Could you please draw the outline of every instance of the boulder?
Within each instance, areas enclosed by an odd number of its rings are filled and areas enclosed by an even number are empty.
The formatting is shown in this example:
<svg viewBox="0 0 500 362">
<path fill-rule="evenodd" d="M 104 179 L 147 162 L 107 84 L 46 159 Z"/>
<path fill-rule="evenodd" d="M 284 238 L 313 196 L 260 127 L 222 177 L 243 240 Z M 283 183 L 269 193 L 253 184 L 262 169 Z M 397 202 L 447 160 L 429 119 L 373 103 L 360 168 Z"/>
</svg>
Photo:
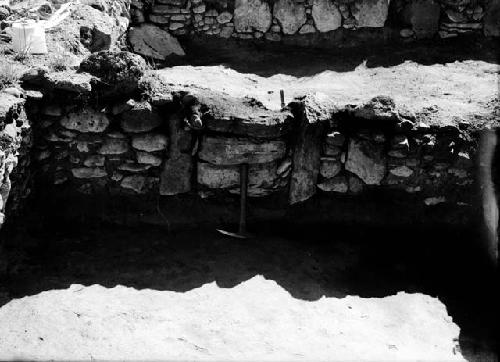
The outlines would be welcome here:
<svg viewBox="0 0 500 362">
<path fill-rule="evenodd" d="M 483 20 L 484 28 L 484 35 L 489 36 L 500 37 L 500 0 L 492 0 L 487 7 Z"/>
<path fill-rule="evenodd" d="M 293 0 L 279 0 L 274 3 L 273 9 L 273 13 L 274 17 L 278 20 L 281 25 L 283 33 L 287 35 L 295 34 L 307 21 L 306 11 L 304 5 L 298 3 Z"/>
<path fill-rule="evenodd" d="M 317 29 L 321 32 L 326 32 L 334 30 L 338 28 L 342 25 L 342 16 L 339 10 L 335 4 L 330 0 L 314 0 L 312 8 L 312 16 Z"/>
<path fill-rule="evenodd" d="M 388 14 L 389 2 L 388 0 L 357 0 L 351 8 L 352 15 L 356 19 L 358 27 L 383 27 L 387 18 Z"/>
<path fill-rule="evenodd" d="M 130 93 L 137 89 L 139 79 L 142 77 L 147 67 L 146 63 L 143 58 L 135 54 L 125 51 L 114 52 L 108 51 L 102 51 L 91 55 L 82 61 L 79 69 L 101 79 L 95 83 L 95 87 L 107 95 L 112 95 L 116 96 Z"/>
<path fill-rule="evenodd" d="M 438 32 L 439 26 L 440 11 L 441 9 L 439 4 L 433 0 L 419 0 L 408 3 L 404 8 L 402 14 L 404 22 L 408 25 L 411 26 L 414 33 L 417 38 L 429 38 L 434 36 Z"/>
<path fill-rule="evenodd" d="M 355 139 L 350 139 L 345 168 L 356 175 L 368 185 L 378 185 L 385 176 L 386 170 L 386 161 L 383 154 L 383 147 L 385 146 L 367 140 Z"/>
<path fill-rule="evenodd" d="M 235 0 L 234 16 L 233 20 L 236 31 L 241 32 L 251 32 L 255 30 L 265 33 L 270 28 L 272 21 L 272 16 L 269 4 L 264 0 Z"/>
<path fill-rule="evenodd" d="M 161 151 L 166 149 L 168 144 L 168 140 L 166 136 L 161 134 L 150 133 L 148 134 L 144 134 L 133 137 L 132 142 L 132 146 L 136 149 L 142 151 L 150 152 Z"/>
<path fill-rule="evenodd" d="M 168 57 L 174 55 L 179 56 L 183 56 L 186 54 L 177 39 L 168 32 L 152 24 L 144 24 L 138 27 L 134 27 L 130 29 L 128 37 L 130 43 L 133 51 L 146 57 L 158 60 L 164 60 Z"/>
<path fill-rule="evenodd" d="M 90 108 L 86 108 L 83 110 L 75 113 L 71 113 L 64 117 L 60 120 L 60 124 L 65 128 L 70 130 L 74 130 L 85 133 L 89 132 L 96 133 L 100 133 L 106 130 L 110 123 L 110 121 L 104 113 L 98 112 Z"/>
<path fill-rule="evenodd" d="M 245 163 L 265 163 L 285 157 L 286 147 L 285 141 L 280 140 L 274 140 L 256 141 L 246 138 L 228 138 L 220 136 L 204 136 L 201 142 L 201 148 L 198 155 L 200 159 L 218 165 L 235 165 Z"/>
<path fill-rule="evenodd" d="M 160 126 L 162 122 L 162 120 L 159 114 L 153 111 L 151 106 L 149 102 L 142 102 L 134 104 L 133 108 L 123 113 L 122 117 L 121 126 L 124 132 L 135 133 L 147 132 L 152 130 Z"/>
</svg>

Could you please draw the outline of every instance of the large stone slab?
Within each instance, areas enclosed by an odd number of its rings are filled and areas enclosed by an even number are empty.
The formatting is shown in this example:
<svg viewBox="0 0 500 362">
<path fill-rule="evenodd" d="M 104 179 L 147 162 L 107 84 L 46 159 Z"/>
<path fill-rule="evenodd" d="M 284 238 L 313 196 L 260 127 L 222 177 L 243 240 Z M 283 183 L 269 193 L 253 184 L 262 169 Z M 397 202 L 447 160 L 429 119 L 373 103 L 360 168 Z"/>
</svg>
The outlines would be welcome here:
<svg viewBox="0 0 500 362">
<path fill-rule="evenodd" d="M 240 177 L 240 169 L 238 165 L 222 166 L 200 162 L 198 165 L 197 179 L 199 185 L 212 189 L 226 189 L 235 193 L 239 193 Z M 248 182 L 248 195 L 254 197 L 264 196 L 269 194 L 275 190 L 274 186 L 278 180 L 277 167 L 277 161 L 261 164 L 253 164 L 249 165 Z"/>
<path fill-rule="evenodd" d="M 165 160 L 162 172 L 160 178 L 160 195 L 174 195 L 191 191 L 191 183 L 193 168 L 193 158 L 190 152 L 190 145 L 187 145 L 186 138 L 190 141 L 188 132 L 183 129 L 183 119 L 177 114 L 171 117 L 168 121 L 170 139 L 169 150 L 169 157 Z"/>
<path fill-rule="evenodd" d="M 234 18 L 233 20 L 236 31 L 241 32 L 251 32 L 254 30 L 260 31 L 266 33 L 272 22 L 272 17 L 270 7 L 266 1 L 256 0 L 235 0 Z"/>
<path fill-rule="evenodd" d="M 342 25 L 342 16 L 339 10 L 335 4 L 330 0 L 314 0 L 312 10 L 312 16 L 317 29 L 321 32 L 326 32 L 334 30 L 338 28 Z"/>
<path fill-rule="evenodd" d="M 231 138 L 219 136 L 204 136 L 201 142 L 201 148 L 199 152 L 199 158 L 210 163 L 220 165 L 235 165 L 245 163 L 265 163 L 285 157 L 286 147 L 285 141 L 280 140 L 267 140 L 259 142 L 246 138 Z"/>
<path fill-rule="evenodd" d="M 411 26 L 417 38 L 429 38 L 435 35 L 439 28 L 439 21 L 441 6 L 433 0 L 419 0 L 408 3 L 403 10 L 403 17 L 406 23 Z"/>
<path fill-rule="evenodd" d="M 162 173 L 160 179 L 160 194 L 168 196 L 184 193 L 191 191 L 191 179 L 193 167 L 193 163 L 192 156 L 188 154 L 179 154 L 165 160 Z"/>
<path fill-rule="evenodd" d="M 370 185 L 378 185 L 386 175 L 386 162 L 383 151 L 383 145 L 375 143 L 370 141 L 357 139 L 351 139 L 349 143 L 347 158 L 345 169 L 355 174 L 367 184 Z"/>
<path fill-rule="evenodd" d="M 352 14 L 356 20 L 358 27 L 383 27 L 387 18 L 388 14 L 389 2 L 388 0 L 357 0 L 351 8 Z"/>
<path fill-rule="evenodd" d="M 318 94 L 308 95 L 292 105 L 297 109 L 296 116 L 298 123 L 298 130 L 293 141 L 293 164 L 290 183 L 289 199 L 290 205 L 307 200 L 315 194 L 317 190 L 316 186 L 320 167 L 320 162 L 324 137 L 326 126 L 332 118 L 332 113 L 334 105 L 329 98 L 322 94 Z"/>
<path fill-rule="evenodd" d="M 145 56 L 152 59 L 163 60 L 172 55 L 182 56 L 186 55 L 177 39 L 164 30 L 152 24 L 144 24 L 140 26 L 131 28 L 129 32 L 129 41 L 134 52 Z"/>
<path fill-rule="evenodd" d="M 100 133 L 106 130 L 109 125 L 110 121 L 104 113 L 98 112 L 89 108 L 85 108 L 84 110 L 77 112 L 69 114 L 60 120 L 60 124 L 64 127 L 70 130 L 74 130 L 85 133 L 89 132 L 96 133 Z"/>
<path fill-rule="evenodd" d="M 294 34 L 306 23 L 307 19 L 306 13 L 304 5 L 298 3 L 293 0 L 279 0 L 274 3 L 273 9 L 273 13 L 274 17 L 278 20 L 281 25 L 283 33 L 289 35 Z"/>
</svg>

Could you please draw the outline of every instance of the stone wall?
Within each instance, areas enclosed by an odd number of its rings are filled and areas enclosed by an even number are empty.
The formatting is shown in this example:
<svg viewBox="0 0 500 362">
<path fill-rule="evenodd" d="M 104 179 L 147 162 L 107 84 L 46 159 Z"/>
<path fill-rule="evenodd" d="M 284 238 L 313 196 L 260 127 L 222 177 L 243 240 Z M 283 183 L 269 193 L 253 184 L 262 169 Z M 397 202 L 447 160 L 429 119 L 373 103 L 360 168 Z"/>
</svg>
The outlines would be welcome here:
<svg viewBox="0 0 500 362">
<path fill-rule="evenodd" d="M 24 201 L 30 190 L 30 151 L 32 140 L 30 124 L 26 116 L 24 108 L 25 101 L 23 92 L 15 88 L 8 88 L 0 92 L 0 229 L 6 221 L 7 216 L 11 217 L 19 212 Z"/>
<path fill-rule="evenodd" d="M 498 35 L 499 26 L 497 17 L 499 5 L 493 0 L 465 0 L 461 1 L 447 0 L 395 0 L 391 2 L 384 0 L 237 0 L 233 1 L 187 0 L 159 0 L 153 3 L 147 1 L 135 0 L 131 4 L 131 14 L 132 26 L 129 39 L 134 51 L 156 59 L 161 59 L 170 54 L 184 55 L 182 50 L 171 35 L 186 38 L 201 35 L 229 38 L 275 42 L 291 42 L 295 44 L 310 45 L 323 36 L 338 40 L 339 44 L 355 30 L 369 29 L 368 36 L 371 40 L 376 33 L 382 38 L 397 36 L 404 40 L 419 38 L 428 38 L 439 35 L 443 39 L 465 33 L 483 33 L 487 35 Z M 388 31 L 372 32 L 384 28 Z"/>
<path fill-rule="evenodd" d="M 140 202 L 147 210 L 157 213 L 160 203 L 167 202 L 169 217 L 201 219 L 207 218 L 232 219 L 238 214 L 228 205 L 236 205 L 239 188 L 239 163 L 249 163 L 249 197 L 266 205 L 267 210 L 286 211 L 311 199 L 330 200 L 334 205 L 348 196 L 355 204 L 366 195 L 386 194 L 400 201 L 405 194 L 411 199 L 408 208 L 423 208 L 446 204 L 457 210 L 470 210 L 474 202 L 474 171 L 478 132 L 466 124 L 429 125 L 387 97 L 379 96 L 364 104 L 339 108 L 320 97 L 308 96 L 295 100 L 280 111 L 271 111 L 252 99 L 238 99 L 202 88 L 177 89 L 155 77 L 153 73 L 141 79 L 139 90 L 116 97 L 96 99 L 91 82 L 86 87 L 82 82 L 69 93 L 67 84 L 51 80 L 51 75 L 45 75 L 44 95 L 36 107 L 31 105 L 31 118 L 35 134 L 34 158 L 38 193 L 56 203 L 58 209 L 73 212 L 76 205 L 70 198 L 80 194 L 80 200 L 94 200 L 100 203 L 96 210 L 109 200 L 121 200 L 123 205 Z M 117 208 L 112 213 L 100 209 L 109 219 L 119 215 L 126 210 Z M 197 118 L 204 124 L 202 130 L 194 130 L 190 127 Z M 193 216 L 194 204 L 206 208 L 202 215 Z M 378 205 L 392 205 L 388 198 Z M 64 78 L 73 79 L 78 77 L 66 74 Z"/>
</svg>

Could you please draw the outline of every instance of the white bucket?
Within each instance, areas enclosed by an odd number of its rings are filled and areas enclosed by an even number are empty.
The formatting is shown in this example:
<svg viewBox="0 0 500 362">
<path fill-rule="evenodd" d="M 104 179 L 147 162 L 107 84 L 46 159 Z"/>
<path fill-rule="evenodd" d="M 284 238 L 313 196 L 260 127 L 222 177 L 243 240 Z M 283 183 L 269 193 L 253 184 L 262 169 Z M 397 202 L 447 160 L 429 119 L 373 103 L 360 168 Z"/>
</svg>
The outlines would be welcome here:
<svg viewBox="0 0 500 362">
<path fill-rule="evenodd" d="M 14 22 L 12 25 L 12 44 L 14 51 L 32 54 L 43 54 L 47 53 L 47 49 L 45 37 L 45 29 L 44 24 L 33 20 L 28 20 L 26 21 Z"/>
</svg>

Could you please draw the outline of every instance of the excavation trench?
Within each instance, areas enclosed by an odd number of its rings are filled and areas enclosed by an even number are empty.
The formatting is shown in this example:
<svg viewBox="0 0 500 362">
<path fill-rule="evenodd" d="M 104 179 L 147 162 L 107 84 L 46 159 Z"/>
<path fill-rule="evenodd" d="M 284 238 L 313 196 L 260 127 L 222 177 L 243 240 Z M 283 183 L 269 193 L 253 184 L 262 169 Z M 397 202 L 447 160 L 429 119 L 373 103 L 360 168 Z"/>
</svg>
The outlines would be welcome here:
<svg viewBox="0 0 500 362">
<path fill-rule="evenodd" d="M 481 246 L 483 219 L 480 189 L 477 179 L 481 136 L 498 127 L 495 63 L 472 61 L 424 66 L 409 61 L 390 67 L 368 68 L 362 65 L 344 73 L 326 69 L 310 77 L 281 74 L 266 77 L 237 71 L 227 66 L 182 66 L 147 72 L 130 87 L 96 81 L 88 73 L 36 74 L 25 80 L 26 98 L 2 97 L 2 167 L 9 180 L 9 191 L 3 193 L 2 223 L 3 262 L 2 304 L 11 312 L 28 307 L 22 303 L 53 303 L 53 298 L 62 298 L 72 305 L 75 291 L 106 296 L 111 304 L 130 298 L 148 304 L 150 288 L 182 305 L 182 299 L 204 296 L 213 303 L 225 292 L 232 313 L 242 295 L 252 299 L 261 287 L 294 312 L 300 322 L 290 324 L 291 330 L 304 323 L 318 335 L 329 332 L 314 329 L 316 315 L 307 308 L 338 300 L 347 304 L 352 296 L 361 296 L 360 304 L 385 303 L 395 296 L 433 305 L 436 313 L 446 312 L 460 328 L 457 345 L 452 339 L 440 341 L 436 356 L 481 358 L 493 356 L 491 281 Z M 218 227 L 236 228 L 239 210 L 239 164 L 249 164 L 248 225 L 255 238 L 236 242 L 214 233 Z M 409 337 L 413 344 L 387 342 L 399 331 L 382 332 L 385 349 L 376 356 L 407 356 L 433 340 Z M 224 357 L 220 344 L 198 344 L 204 338 L 190 335 L 188 352 L 175 343 L 174 349 L 200 359 L 205 352 Z M 275 340 L 276 357 L 302 358 L 327 356 L 305 354 Z M 261 322 L 277 311 L 265 309 L 258 323 L 272 331 L 281 324 Z M 458 332 L 446 317 L 441 337 Z M 79 308 L 96 312 L 98 324 L 107 318 L 104 312 L 82 304 Z M 33 334 L 25 346 L 31 352 L 40 347 L 33 340 L 46 337 Z M 44 351 L 46 358 L 58 358 L 53 340 Z M 199 131 L 187 126 L 198 116 L 204 127 Z M 100 358 L 108 357 L 114 352 L 101 345 Z M 410 321 L 411 309 L 401 311 L 401 321 Z M 280 107 L 279 90 L 285 90 L 286 107 Z M 88 289 L 71 284 L 99 285 L 107 289 Z M 137 321 L 120 321 L 143 331 Z M 293 307 L 298 300 L 312 302 Z M 463 86 L 472 82 L 474 93 Z M 120 342 L 112 341 L 110 345 L 120 349 Z M 246 358 L 262 355 L 234 354 Z M 410 329 L 426 335 L 413 324 Z M 269 347 L 258 345 L 259 354 Z M 62 309 L 57 316 L 69 318 Z M 197 318 L 186 309 L 187 318 Z M 114 289 L 119 284 L 131 289 Z M 143 316 L 153 311 L 140 309 Z M 357 348 L 350 344 L 346 353 Z M 236 344 L 243 351 L 249 346 Z M 308 323 L 305 314 L 313 313 Z"/>
</svg>

